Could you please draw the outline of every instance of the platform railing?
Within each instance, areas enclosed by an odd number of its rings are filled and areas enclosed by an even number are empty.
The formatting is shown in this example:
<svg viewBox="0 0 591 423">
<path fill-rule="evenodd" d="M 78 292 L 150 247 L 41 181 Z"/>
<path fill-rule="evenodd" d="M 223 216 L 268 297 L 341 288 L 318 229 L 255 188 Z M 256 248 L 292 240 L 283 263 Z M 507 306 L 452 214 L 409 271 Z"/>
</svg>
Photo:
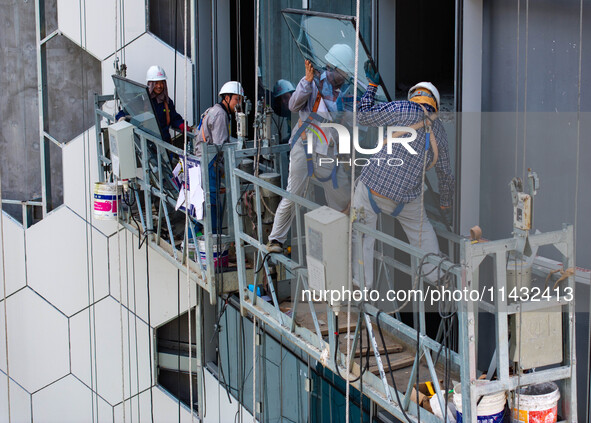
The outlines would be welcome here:
<svg viewBox="0 0 591 423">
<path fill-rule="evenodd" d="M 139 164 L 137 177 L 127 182 L 129 189 L 123 196 L 119 221 L 125 227 L 133 232 L 141 239 L 145 239 L 156 250 L 180 269 L 185 271 L 188 261 L 191 278 L 210 293 L 211 302 L 215 302 L 222 289 L 216 283 L 216 274 L 222 270 L 214 262 L 215 235 L 212 230 L 214 226 L 211 217 L 212 204 L 210 190 L 211 181 L 209 176 L 208 163 L 217 155 L 224 155 L 227 150 L 236 146 L 230 143 L 221 147 L 210 145 L 203 148 L 201 157 L 197 157 L 188 150 L 185 162 L 201 162 L 201 178 L 204 197 L 204 217 L 199 220 L 189 214 L 187 237 L 184 230 L 185 213 L 182 209 L 175 211 L 179 194 L 184 188 L 174 181 L 171 158 L 183 161 L 184 151 L 136 127 L 134 131 L 136 138 L 136 156 Z M 99 182 L 114 181 L 111 169 L 111 161 L 108 155 L 109 148 L 105 138 L 106 127 L 115 121 L 114 117 L 102 110 L 103 103 L 113 100 L 113 96 L 100 96 L 95 96 L 97 151 Z M 228 236 L 233 237 L 232 213 L 227 213 L 227 208 L 220 210 L 221 215 L 227 217 Z M 205 257 L 200 256 L 197 235 L 200 228 L 205 246 Z M 229 162 L 220 160 L 224 165 L 224 174 L 230 174 Z M 187 132 L 189 146 L 193 145 L 194 135 Z M 175 231 L 173 227 L 175 222 L 184 229 Z M 192 259 L 189 253 L 193 248 L 195 252 Z M 185 176 L 189 172 L 185 169 Z"/>
</svg>

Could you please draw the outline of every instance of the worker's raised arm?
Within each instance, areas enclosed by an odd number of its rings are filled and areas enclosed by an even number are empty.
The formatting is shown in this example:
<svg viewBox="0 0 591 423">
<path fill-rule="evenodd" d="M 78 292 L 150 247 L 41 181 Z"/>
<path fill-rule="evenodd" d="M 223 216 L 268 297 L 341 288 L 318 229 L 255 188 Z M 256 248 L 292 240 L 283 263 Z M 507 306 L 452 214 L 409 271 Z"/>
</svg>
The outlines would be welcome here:
<svg viewBox="0 0 591 423">
<path fill-rule="evenodd" d="M 378 87 L 370 84 L 361 99 L 358 106 L 358 121 L 360 125 L 367 126 L 383 126 L 395 124 L 401 119 L 400 113 L 400 106 L 398 102 L 388 102 L 375 105 L 375 95 Z"/>
<path fill-rule="evenodd" d="M 305 76 L 301 79 L 296 88 L 289 101 L 289 107 L 290 111 L 294 112 L 298 112 L 306 106 L 313 91 L 314 69 L 310 61 L 306 60 L 305 64 L 306 68 L 306 72 Z"/>
</svg>

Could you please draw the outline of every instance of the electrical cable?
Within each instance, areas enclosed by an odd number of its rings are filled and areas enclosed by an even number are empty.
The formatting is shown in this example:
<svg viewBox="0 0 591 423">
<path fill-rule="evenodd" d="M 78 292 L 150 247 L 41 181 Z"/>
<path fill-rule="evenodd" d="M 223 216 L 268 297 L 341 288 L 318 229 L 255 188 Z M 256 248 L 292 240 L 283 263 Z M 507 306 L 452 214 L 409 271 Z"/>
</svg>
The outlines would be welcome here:
<svg viewBox="0 0 591 423">
<path fill-rule="evenodd" d="M 335 368 L 338 376 L 343 379 L 349 383 L 353 383 L 358 381 L 369 368 L 370 350 L 370 344 L 369 333 L 366 328 L 366 336 L 368 344 L 368 347 L 366 351 L 366 364 L 363 368 L 362 361 L 363 356 L 362 341 L 363 335 L 359 335 L 360 341 L 360 375 L 355 378 L 350 380 L 344 377 L 340 372 L 338 361 L 339 342 L 338 319 L 338 315 L 336 315 L 335 318 L 336 329 L 335 334 L 335 343 L 336 347 L 334 352 L 334 356 Z"/>
<path fill-rule="evenodd" d="M 389 369 L 389 372 L 397 401 L 400 409 L 403 415 L 409 423 L 413 423 L 413 422 L 406 413 L 402 404 L 399 393 L 393 373 L 389 357 L 389 354 L 385 353 Z M 380 321 L 380 316 L 383 312 L 379 309 L 376 318 L 377 326 L 380 337 L 385 349 L 386 349 L 386 345 L 381 326 Z M 418 391 L 418 384 L 417 389 Z M 418 407 L 418 401 L 417 404 Z"/>
</svg>

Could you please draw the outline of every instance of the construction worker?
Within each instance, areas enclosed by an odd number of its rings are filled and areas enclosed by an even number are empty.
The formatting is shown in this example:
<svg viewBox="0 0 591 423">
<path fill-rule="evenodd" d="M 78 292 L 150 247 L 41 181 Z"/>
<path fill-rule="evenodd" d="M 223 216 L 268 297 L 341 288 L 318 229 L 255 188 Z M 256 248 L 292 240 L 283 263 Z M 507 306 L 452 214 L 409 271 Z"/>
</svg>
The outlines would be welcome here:
<svg viewBox="0 0 591 423">
<path fill-rule="evenodd" d="M 283 79 L 279 79 L 274 86 L 272 93 L 272 98 L 271 105 L 274 112 L 277 116 L 273 118 L 279 134 L 279 143 L 288 143 L 291 133 L 291 112 L 289 109 L 289 101 L 295 89 L 293 85 L 290 81 Z"/>
<path fill-rule="evenodd" d="M 451 225 L 451 210 L 454 187 L 454 178 L 450 165 L 447 137 L 441 121 L 437 116 L 440 106 L 440 96 L 436 87 L 428 82 L 418 83 L 408 91 L 408 100 L 390 102 L 374 105 L 374 97 L 376 93 L 379 76 L 372 66 L 366 64 L 366 73 L 370 84 L 360 102 L 359 109 L 359 124 L 367 126 L 404 126 L 414 128 L 418 134 L 416 140 L 409 144 L 417 154 L 412 154 L 403 143 L 393 143 L 390 156 L 387 148 L 383 148 L 371 158 L 369 165 L 363 168 L 356 187 L 352 205 L 358 220 L 375 229 L 379 212 L 389 214 L 397 218 L 406 233 L 410 244 L 427 252 L 440 253 L 437 237 L 426 215 L 423 203 L 423 182 L 424 172 L 434 165 L 438 178 L 441 210 Z M 363 263 L 366 288 L 370 289 L 375 286 L 373 278 L 373 262 L 375 238 L 363 234 Z M 353 238 L 354 283 L 360 287 L 360 281 L 358 245 L 361 235 L 355 231 Z M 388 159 L 393 159 L 399 165 L 387 165 Z M 428 265 L 423 269 L 426 273 L 434 267 Z M 394 137 L 405 136 L 409 133 L 397 133 Z M 429 144 L 426 146 L 427 131 L 429 135 Z M 432 273 L 430 280 L 437 276 Z"/>
<path fill-rule="evenodd" d="M 210 108 L 202 115 L 195 138 L 195 155 L 201 158 L 202 152 L 203 144 L 211 144 L 220 146 L 229 141 L 230 134 L 229 127 L 232 115 L 238 109 L 240 109 L 244 98 L 244 91 L 240 82 L 236 81 L 228 81 L 221 88 L 219 92 L 220 101 Z M 210 189 L 211 210 L 213 230 L 214 233 L 220 233 L 223 217 L 220 213 L 218 216 L 218 206 L 217 195 L 221 178 L 222 168 L 221 155 L 216 155 L 210 161 L 208 165 Z"/>
<path fill-rule="evenodd" d="M 313 65 L 308 59 L 305 63 L 305 75 L 298 84 L 289 101 L 289 110 L 300 113 L 298 124 L 294 127 L 290 141 L 291 149 L 287 191 L 298 196 L 304 196 L 311 176 L 315 176 L 323 184 L 327 205 L 340 212 L 348 208 L 350 201 L 350 182 L 342 166 L 335 166 L 335 162 L 319 164 L 320 158 L 336 156 L 338 149 L 338 136 L 330 131 L 325 131 L 328 135 L 328 141 L 323 142 L 313 137 L 314 156 L 307 157 L 307 141 L 306 126 L 314 114 L 330 120 L 342 110 L 344 87 L 354 68 L 354 54 L 352 48 L 344 44 L 335 44 L 325 56 L 326 70 L 315 80 L 315 73 Z M 294 216 L 294 203 L 284 197 L 278 206 L 267 246 L 268 252 L 281 253 Z"/>
<path fill-rule="evenodd" d="M 182 132 L 185 130 L 185 123 L 183 118 L 176 110 L 173 100 L 169 98 L 167 87 L 167 77 L 163 68 L 157 65 L 153 65 L 147 70 L 146 77 L 150 99 L 157 119 L 162 132 L 163 140 L 170 143 L 171 139 L 169 128 L 173 128 Z M 116 117 L 117 120 L 126 116 L 125 111 L 120 111 Z M 187 125 L 186 128 L 188 131 L 192 131 L 192 127 Z"/>
</svg>

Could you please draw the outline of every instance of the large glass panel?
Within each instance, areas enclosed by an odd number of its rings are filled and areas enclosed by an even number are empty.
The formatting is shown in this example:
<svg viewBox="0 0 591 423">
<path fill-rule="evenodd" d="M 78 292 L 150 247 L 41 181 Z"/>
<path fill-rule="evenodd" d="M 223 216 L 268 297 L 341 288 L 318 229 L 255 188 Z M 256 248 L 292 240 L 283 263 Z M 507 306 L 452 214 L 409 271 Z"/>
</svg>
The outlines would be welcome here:
<svg viewBox="0 0 591 423">
<path fill-rule="evenodd" d="M 112 76 L 115 86 L 117 95 L 121 103 L 122 109 L 129 115 L 131 123 L 141 129 L 154 136 L 161 138 L 162 134 L 157 121 L 149 95 L 147 86 L 116 75 Z"/>
<path fill-rule="evenodd" d="M 353 84 L 355 73 L 355 63 L 348 54 L 339 55 L 339 51 L 348 49 L 350 53 L 355 51 L 356 31 L 353 17 L 289 9 L 283 11 L 283 16 L 300 52 L 305 59 L 311 61 L 317 71 L 321 71 L 329 67 L 336 67 L 345 72 L 349 83 Z M 369 84 L 365 74 L 365 65 L 375 68 L 369 52 L 360 33 L 360 41 L 358 61 L 358 95 L 362 96 Z M 379 86 L 375 101 L 380 102 L 386 101 L 388 96 L 383 86 Z"/>
</svg>

